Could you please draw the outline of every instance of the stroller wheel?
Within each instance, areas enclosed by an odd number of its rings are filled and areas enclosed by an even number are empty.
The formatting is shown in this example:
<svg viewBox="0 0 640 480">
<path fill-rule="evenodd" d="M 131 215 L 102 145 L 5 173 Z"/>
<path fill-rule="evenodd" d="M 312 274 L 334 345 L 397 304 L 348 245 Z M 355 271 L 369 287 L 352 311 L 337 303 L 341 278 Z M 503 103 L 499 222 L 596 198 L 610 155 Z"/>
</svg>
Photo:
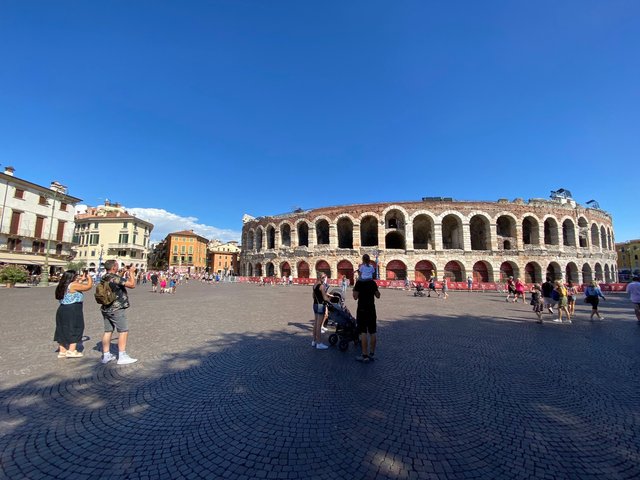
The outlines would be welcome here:
<svg viewBox="0 0 640 480">
<path fill-rule="evenodd" d="M 338 340 L 338 335 L 334 333 L 330 335 L 328 340 L 329 340 L 330 345 L 334 346 L 337 344 Z"/>
<path fill-rule="evenodd" d="M 338 345 L 339 350 L 344 352 L 345 351 L 347 350 L 349 345 L 349 341 L 345 339 L 341 339 Z"/>
</svg>

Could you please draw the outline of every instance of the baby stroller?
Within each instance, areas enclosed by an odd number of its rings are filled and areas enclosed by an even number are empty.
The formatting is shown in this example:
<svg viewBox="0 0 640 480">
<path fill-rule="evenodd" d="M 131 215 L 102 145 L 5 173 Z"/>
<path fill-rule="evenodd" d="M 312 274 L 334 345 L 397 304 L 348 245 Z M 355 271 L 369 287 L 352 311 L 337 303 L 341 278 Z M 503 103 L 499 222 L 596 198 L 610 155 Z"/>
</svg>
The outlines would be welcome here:
<svg viewBox="0 0 640 480">
<path fill-rule="evenodd" d="M 328 313 L 328 325 L 335 326 L 336 331 L 329 336 L 329 343 L 333 346 L 337 345 L 340 351 L 345 351 L 349 348 L 349 343 L 353 341 L 355 345 L 358 345 L 358 336 L 356 320 L 351 314 L 344 303 L 344 299 L 339 291 L 334 291 L 329 294 L 331 301 L 327 305 Z"/>
<path fill-rule="evenodd" d="M 424 287 L 421 283 L 416 283 L 415 286 L 414 297 L 423 297 L 426 295 Z"/>
</svg>

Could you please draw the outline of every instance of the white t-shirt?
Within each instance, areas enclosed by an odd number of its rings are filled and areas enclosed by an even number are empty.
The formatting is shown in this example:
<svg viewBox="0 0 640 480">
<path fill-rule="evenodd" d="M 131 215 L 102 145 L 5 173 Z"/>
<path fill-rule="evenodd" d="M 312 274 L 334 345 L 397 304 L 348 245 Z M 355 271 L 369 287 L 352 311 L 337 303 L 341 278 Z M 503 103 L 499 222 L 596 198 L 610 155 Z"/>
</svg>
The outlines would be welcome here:
<svg viewBox="0 0 640 480">
<path fill-rule="evenodd" d="M 630 294 L 630 298 L 633 303 L 640 303 L 640 282 L 634 281 L 627 286 L 626 291 L 626 292 Z"/>
</svg>

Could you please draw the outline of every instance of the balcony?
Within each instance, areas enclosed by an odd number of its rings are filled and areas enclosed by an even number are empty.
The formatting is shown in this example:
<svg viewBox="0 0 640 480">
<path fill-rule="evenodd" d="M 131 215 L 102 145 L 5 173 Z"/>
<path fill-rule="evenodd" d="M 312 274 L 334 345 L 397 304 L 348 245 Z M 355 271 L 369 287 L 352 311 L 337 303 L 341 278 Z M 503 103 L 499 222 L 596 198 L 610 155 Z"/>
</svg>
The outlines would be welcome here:
<svg viewBox="0 0 640 480">
<path fill-rule="evenodd" d="M 110 243 L 106 245 L 107 249 L 122 250 L 134 250 L 144 252 L 147 250 L 145 246 L 137 244 L 131 243 Z"/>
</svg>

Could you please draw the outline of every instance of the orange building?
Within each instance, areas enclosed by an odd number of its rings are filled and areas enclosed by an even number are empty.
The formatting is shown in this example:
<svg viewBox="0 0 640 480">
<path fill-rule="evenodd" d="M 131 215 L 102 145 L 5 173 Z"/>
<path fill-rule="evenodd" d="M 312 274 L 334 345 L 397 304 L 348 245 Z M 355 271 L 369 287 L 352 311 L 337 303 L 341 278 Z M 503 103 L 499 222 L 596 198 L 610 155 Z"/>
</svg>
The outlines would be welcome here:
<svg viewBox="0 0 640 480">
<path fill-rule="evenodd" d="M 213 240 L 209 245 L 209 272 L 225 275 L 233 275 L 239 273 L 238 261 L 240 252 L 241 249 L 236 241 L 232 241 L 225 243 L 215 240 Z"/>
<path fill-rule="evenodd" d="M 193 273 L 199 273 L 205 271 L 207 264 L 207 246 L 209 242 L 206 238 L 196 234 L 191 230 L 185 230 L 168 234 L 165 240 L 168 247 L 167 250 L 169 270 L 175 271 Z"/>
</svg>

